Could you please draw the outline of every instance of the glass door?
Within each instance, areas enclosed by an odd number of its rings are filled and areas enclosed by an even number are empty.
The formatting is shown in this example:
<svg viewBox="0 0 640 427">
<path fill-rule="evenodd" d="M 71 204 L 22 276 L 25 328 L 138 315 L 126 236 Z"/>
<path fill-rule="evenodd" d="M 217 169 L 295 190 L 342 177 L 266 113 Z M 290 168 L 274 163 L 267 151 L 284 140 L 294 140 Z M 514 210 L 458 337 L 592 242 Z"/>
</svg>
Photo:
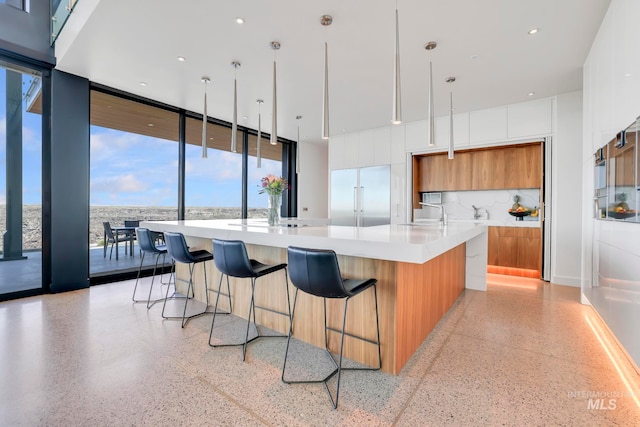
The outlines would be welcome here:
<svg viewBox="0 0 640 427">
<path fill-rule="evenodd" d="M 19 296 L 26 291 L 38 290 L 42 288 L 42 106 L 41 73 L 0 60 L 0 299 L 4 299 L 13 294 Z"/>
</svg>

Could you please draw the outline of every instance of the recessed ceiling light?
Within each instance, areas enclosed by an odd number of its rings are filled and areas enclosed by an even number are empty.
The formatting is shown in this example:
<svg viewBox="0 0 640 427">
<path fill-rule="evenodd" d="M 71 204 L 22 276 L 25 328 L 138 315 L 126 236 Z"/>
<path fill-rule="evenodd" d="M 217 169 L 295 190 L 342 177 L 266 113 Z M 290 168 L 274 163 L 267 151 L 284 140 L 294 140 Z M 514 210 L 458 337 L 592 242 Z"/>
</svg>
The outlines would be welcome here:
<svg viewBox="0 0 640 427">
<path fill-rule="evenodd" d="M 243 116 L 242 118 L 243 120 L 247 120 L 249 118 L 247 116 Z"/>
<path fill-rule="evenodd" d="M 537 28 L 532 28 L 532 29 L 528 31 L 529 36 L 530 35 L 533 35 L 537 33 L 540 30 Z"/>
<path fill-rule="evenodd" d="M 535 92 L 530 92 L 529 91 L 528 96 L 534 96 L 535 94 Z"/>
<path fill-rule="evenodd" d="M 147 83 L 142 81 L 138 83 L 140 84 L 138 85 L 143 86 L 147 86 Z"/>
<path fill-rule="evenodd" d="M 240 17 L 237 17 L 235 20 L 237 24 L 243 24 L 245 22 L 244 18 Z"/>
<path fill-rule="evenodd" d="M 182 56 L 178 56 L 177 59 L 180 62 L 185 62 L 186 60 L 186 58 Z"/>
<path fill-rule="evenodd" d="M 208 138 L 211 140 L 214 140 L 214 138 L 212 137 Z"/>
<path fill-rule="evenodd" d="M 627 73 L 626 72 L 625 77 L 630 77 L 633 75 L 631 73 Z"/>
<path fill-rule="evenodd" d="M 152 123 L 148 123 L 149 128 L 150 127 L 153 127 L 155 125 Z"/>
</svg>

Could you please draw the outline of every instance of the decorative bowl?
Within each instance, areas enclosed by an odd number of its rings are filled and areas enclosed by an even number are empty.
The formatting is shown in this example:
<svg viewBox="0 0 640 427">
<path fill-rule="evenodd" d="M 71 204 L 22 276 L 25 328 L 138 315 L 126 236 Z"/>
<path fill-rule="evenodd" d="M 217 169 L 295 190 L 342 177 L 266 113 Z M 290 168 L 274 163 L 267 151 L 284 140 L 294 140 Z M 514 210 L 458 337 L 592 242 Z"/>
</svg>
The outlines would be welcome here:
<svg viewBox="0 0 640 427">
<path fill-rule="evenodd" d="M 517 212 L 509 211 L 509 214 L 515 217 L 517 221 L 522 221 L 523 219 L 523 217 L 528 216 L 531 214 L 531 211 L 525 211 Z"/>
<path fill-rule="evenodd" d="M 626 219 L 637 215 L 636 211 L 630 210 L 628 211 L 621 212 L 613 211 L 609 211 L 607 212 L 607 216 L 608 216 L 615 219 Z"/>
</svg>

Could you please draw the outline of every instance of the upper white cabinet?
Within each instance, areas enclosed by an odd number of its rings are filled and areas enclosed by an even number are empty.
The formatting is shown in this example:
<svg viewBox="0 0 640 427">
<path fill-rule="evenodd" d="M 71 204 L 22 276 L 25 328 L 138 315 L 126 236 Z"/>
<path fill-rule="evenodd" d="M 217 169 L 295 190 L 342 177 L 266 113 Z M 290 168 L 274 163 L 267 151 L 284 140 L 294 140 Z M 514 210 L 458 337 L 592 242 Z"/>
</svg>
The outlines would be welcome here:
<svg viewBox="0 0 640 427">
<path fill-rule="evenodd" d="M 507 106 L 508 132 L 509 139 L 538 135 L 546 135 L 552 133 L 552 100 L 549 98 L 530 102 L 515 104 Z"/>
<path fill-rule="evenodd" d="M 331 137 L 329 141 L 329 166 L 330 170 L 357 167 L 359 159 L 359 136 L 358 132 L 353 134 L 340 135 L 333 137 Z"/>
<path fill-rule="evenodd" d="M 373 165 L 385 165 L 391 163 L 391 128 L 388 126 L 380 128 L 374 130 L 374 161 Z"/>
<path fill-rule="evenodd" d="M 426 119 L 421 121 L 412 122 L 405 124 L 405 150 L 410 152 L 424 150 L 428 148 L 428 129 Z"/>
<path fill-rule="evenodd" d="M 331 138 L 329 144 L 329 170 L 383 165 L 387 165 L 391 163 L 391 147 L 392 131 L 391 127 L 384 127 L 375 129 L 341 135 Z M 395 135 L 396 140 L 400 136 L 399 144 L 401 152 L 400 161 L 404 161 L 404 136 L 403 132 L 401 136 Z"/>
<path fill-rule="evenodd" d="M 476 144 L 486 142 L 507 140 L 507 107 L 499 107 L 490 109 L 478 110 L 470 112 L 469 124 L 470 130 L 470 144 Z"/>
<path fill-rule="evenodd" d="M 454 147 L 463 147 L 469 145 L 469 113 L 463 113 L 459 114 L 454 114 L 453 118 L 454 140 Z M 450 135 L 450 121 L 449 116 L 435 118 L 435 143 L 436 147 L 444 148 L 448 147 Z"/>
<path fill-rule="evenodd" d="M 357 164 L 352 165 L 362 167 L 371 166 L 375 165 L 375 134 L 374 130 L 368 130 L 357 133 L 358 143 L 358 151 L 357 156 L 358 160 Z"/>
</svg>

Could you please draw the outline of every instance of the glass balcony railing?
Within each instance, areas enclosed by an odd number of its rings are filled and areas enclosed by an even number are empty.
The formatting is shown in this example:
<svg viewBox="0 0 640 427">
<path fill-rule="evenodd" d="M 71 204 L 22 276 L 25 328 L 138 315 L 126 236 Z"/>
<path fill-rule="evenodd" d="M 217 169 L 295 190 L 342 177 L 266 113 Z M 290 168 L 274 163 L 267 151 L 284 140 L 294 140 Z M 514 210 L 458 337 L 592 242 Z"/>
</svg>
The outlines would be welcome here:
<svg viewBox="0 0 640 427">
<path fill-rule="evenodd" d="M 51 0 L 52 21 L 51 44 L 52 46 L 55 42 L 66 22 L 79 0 Z"/>
</svg>

